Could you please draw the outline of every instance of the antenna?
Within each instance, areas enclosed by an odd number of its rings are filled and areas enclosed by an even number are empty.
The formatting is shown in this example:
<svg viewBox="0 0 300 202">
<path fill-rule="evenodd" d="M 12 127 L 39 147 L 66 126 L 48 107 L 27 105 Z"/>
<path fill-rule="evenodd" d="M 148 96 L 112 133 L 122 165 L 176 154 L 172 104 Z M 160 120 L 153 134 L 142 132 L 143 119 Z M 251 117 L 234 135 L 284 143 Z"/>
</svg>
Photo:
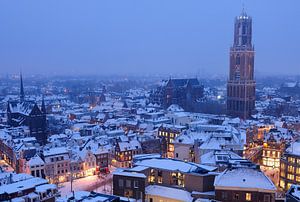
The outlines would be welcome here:
<svg viewBox="0 0 300 202">
<path fill-rule="evenodd" d="M 246 2 L 242 1 L 242 11 L 244 14 L 245 10 L 245 3 Z"/>
</svg>

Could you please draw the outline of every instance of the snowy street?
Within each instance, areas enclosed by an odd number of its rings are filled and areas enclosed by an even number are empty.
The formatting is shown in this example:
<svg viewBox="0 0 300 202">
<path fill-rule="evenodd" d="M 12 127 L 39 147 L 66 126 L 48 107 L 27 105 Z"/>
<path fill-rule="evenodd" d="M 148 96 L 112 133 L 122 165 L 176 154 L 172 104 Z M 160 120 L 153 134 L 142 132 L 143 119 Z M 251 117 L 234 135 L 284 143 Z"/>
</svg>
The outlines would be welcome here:
<svg viewBox="0 0 300 202">
<path fill-rule="evenodd" d="M 111 194 L 112 188 L 112 174 L 116 168 L 112 167 L 110 169 L 110 173 L 108 174 L 101 174 L 100 176 L 96 175 L 86 177 L 73 180 L 73 190 L 76 191 L 94 191 L 104 193 Z M 71 182 L 69 181 L 70 182 L 65 182 L 58 185 L 59 191 L 61 192 L 61 196 L 63 197 L 67 195 L 71 194 Z"/>
<path fill-rule="evenodd" d="M 104 186 L 105 184 L 105 188 L 111 190 L 112 182 L 112 175 L 111 173 L 106 176 L 101 176 L 99 177 L 98 175 L 90 176 L 82 178 L 77 179 L 73 181 L 73 190 L 76 191 L 93 191 L 93 190 L 101 192 L 103 187 L 104 190 Z M 71 194 L 71 182 L 66 182 L 58 185 L 62 197 L 67 195 Z"/>
</svg>

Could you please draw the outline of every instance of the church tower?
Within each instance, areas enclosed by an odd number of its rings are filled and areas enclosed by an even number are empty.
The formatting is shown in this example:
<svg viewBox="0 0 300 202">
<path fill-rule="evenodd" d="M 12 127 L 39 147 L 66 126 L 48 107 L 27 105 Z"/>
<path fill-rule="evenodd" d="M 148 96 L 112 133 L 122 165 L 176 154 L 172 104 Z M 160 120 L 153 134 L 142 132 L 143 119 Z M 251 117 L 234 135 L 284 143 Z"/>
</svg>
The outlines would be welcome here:
<svg viewBox="0 0 300 202">
<path fill-rule="evenodd" d="M 254 78 L 254 48 L 252 44 L 252 18 L 245 13 L 244 9 L 240 16 L 236 17 L 234 27 L 234 40 L 233 45 L 230 49 L 230 66 L 229 79 L 227 83 L 227 111 L 228 115 L 243 118 L 241 119 L 246 119 L 250 117 L 255 108 L 255 88 L 256 84 Z"/>
<path fill-rule="evenodd" d="M 22 73 L 20 75 L 20 102 L 24 102 L 25 96 L 23 84 Z"/>
</svg>

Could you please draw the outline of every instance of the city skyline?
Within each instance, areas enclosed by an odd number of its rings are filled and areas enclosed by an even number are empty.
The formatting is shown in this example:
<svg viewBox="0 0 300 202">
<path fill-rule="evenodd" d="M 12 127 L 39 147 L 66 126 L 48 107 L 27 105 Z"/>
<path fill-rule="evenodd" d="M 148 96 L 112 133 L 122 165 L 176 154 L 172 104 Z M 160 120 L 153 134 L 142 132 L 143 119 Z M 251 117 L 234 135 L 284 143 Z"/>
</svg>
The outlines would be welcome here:
<svg viewBox="0 0 300 202">
<path fill-rule="evenodd" d="M 134 75 L 157 74 L 169 75 L 176 74 L 201 75 L 228 75 L 228 50 L 232 43 L 232 24 L 235 17 L 242 12 L 242 1 L 229 1 L 223 2 L 211 1 L 182 3 L 178 1 L 171 1 L 160 2 L 156 1 L 146 2 L 93 2 L 82 5 L 76 1 L 54 2 L 41 2 L 33 1 L 34 3 L 21 3 L 1 2 L 0 22 L 3 26 L 0 35 L 0 43 L 2 47 L 0 51 L 0 74 L 15 74 L 21 71 L 27 74 L 62 75 L 107 75 L 111 74 L 124 75 Z M 295 26 L 300 3 L 292 0 L 287 3 L 272 3 L 272 1 L 256 1 L 244 1 L 246 12 L 253 17 L 254 40 L 256 55 L 256 75 L 296 75 L 300 74 L 299 65 L 297 65 L 297 48 L 300 43 L 298 36 L 300 32 L 299 26 Z"/>
</svg>

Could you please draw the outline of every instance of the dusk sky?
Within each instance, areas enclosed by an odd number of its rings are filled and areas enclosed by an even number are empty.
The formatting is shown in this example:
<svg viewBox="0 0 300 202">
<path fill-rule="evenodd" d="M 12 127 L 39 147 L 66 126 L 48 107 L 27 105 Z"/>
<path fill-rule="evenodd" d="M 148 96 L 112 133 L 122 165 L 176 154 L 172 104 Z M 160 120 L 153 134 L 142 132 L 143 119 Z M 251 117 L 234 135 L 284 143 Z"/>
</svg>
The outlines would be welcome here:
<svg viewBox="0 0 300 202">
<path fill-rule="evenodd" d="M 180 0 L 109 0 L 105 1 L 99 0 L 80 1 L 76 0 L 35 0 L 22 1 L 0 0 L 0 74 L 9 74 L 18 73 L 22 69 L 23 74 L 58 74 L 62 75 L 75 74 L 99 75 L 118 74 L 163 74 L 167 75 L 177 73 L 194 75 L 206 73 L 227 75 L 229 68 L 229 49 L 233 42 L 233 31 L 234 17 L 240 14 L 242 9 L 242 1 L 238 0 Z M 277 1 L 271 0 L 249 0 L 244 2 L 246 12 L 253 17 L 253 40 L 256 52 L 255 65 L 255 73 L 260 74 L 300 74 L 300 0 Z"/>
</svg>

